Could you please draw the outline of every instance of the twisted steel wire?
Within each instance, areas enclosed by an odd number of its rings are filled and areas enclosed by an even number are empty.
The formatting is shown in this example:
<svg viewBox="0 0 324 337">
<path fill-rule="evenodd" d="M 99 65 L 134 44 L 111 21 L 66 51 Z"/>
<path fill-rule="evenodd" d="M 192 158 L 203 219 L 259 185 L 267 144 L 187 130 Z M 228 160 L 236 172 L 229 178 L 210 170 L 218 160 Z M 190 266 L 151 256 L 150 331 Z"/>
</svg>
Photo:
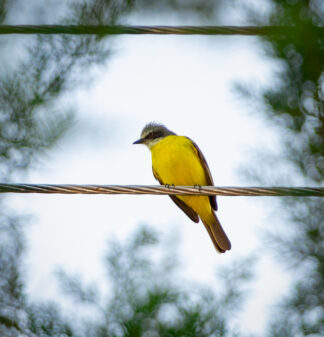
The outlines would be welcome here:
<svg viewBox="0 0 324 337">
<path fill-rule="evenodd" d="M 324 197 L 324 188 L 310 187 L 227 187 L 205 186 L 178 186 L 156 185 L 83 185 L 61 184 L 57 185 L 51 184 L 9 184 L 2 183 L 0 186 L 0 193 L 34 193 L 57 194 L 144 194 L 167 195 L 211 195 L 234 196 L 278 196 L 311 197 Z"/>
<path fill-rule="evenodd" d="M 295 27 L 287 26 L 142 26 L 102 25 L 100 26 L 90 25 L 24 25 L 0 25 L 0 34 L 71 34 L 78 35 L 83 34 L 95 35 L 146 34 L 160 34 L 167 35 L 171 34 L 184 35 L 268 35 L 275 34 L 286 35 L 294 33 L 296 29 Z M 324 33 L 324 27 L 316 27 L 319 33 Z"/>
</svg>

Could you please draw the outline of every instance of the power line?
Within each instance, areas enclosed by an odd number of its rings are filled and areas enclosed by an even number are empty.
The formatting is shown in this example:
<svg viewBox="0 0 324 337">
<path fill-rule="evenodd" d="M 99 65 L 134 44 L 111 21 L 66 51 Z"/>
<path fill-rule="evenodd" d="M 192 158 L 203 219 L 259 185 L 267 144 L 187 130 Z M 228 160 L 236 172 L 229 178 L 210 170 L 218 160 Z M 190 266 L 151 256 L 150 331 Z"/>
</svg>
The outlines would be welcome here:
<svg viewBox="0 0 324 337">
<path fill-rule="evenodd" d="M 167 195 L 211 195 L 234 196 L 278 196 L 311 197 L 324 197 L 324 188 L 310 187 L 227 187 L 205 186 L 182 186 L 148 185 L 84 185 L 60 184 L 56 185 L 52 184 L 11 184 L 0 184 L 0 193 L 34 193 L 57 194 L 144 194 Z"/>
<path fill-rule="evenodd" d="M 59 34 L 88 35 L 106 35 L 135 34 L 158 34 L 167 35 L 171 34 L 184 35 L 274 35 L 287 35 L 296 33 L 296 28 L 291 26 L 133 26 L 111 25 L 103 25 L 99 26 L 95 25 L 0 25 L 0 34 Z M 318 30 L 318 34 L 324 33 L 324 27 L 312 27 L 312 33 Z"/>
</svg>

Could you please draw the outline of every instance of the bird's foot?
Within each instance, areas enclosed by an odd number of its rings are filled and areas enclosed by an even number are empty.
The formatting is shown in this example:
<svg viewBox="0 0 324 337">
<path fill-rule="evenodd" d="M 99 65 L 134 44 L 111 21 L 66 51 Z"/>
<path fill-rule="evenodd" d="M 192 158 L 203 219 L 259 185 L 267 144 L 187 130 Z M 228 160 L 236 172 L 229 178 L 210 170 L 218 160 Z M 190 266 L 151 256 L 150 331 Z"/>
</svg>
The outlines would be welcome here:
<svg viewBox="0 0 324 337">
<path fill-rule="evenodd" d="M 194 185 L 194 188 L 198 188 L 199 192 L 201 192 L 201 185 Z"/>
</svg>

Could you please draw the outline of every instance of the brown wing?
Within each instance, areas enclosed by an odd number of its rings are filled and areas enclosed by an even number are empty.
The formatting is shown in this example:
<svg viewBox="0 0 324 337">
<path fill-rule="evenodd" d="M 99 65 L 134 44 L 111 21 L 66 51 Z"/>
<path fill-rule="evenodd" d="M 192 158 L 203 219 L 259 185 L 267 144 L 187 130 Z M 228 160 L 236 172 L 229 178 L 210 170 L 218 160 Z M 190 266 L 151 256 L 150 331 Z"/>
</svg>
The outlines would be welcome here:
<svg viewBox="0 0 324 337">
<path fill-rule="evenodd" d="M 170 195 L 170 197 L 180 209 L 182 209 L 187 216 L 194 222 L 198 223 L 199 221 L 199 217 L 197 213 L 190 207 L 188 206 L 181 200 L 174 195 Z"/>
<path fill-rule="evenodd" d="M 208 165 L 205 158 L 203 154 L 196 143 L 189 138 L 187 137 L 192 143 L 194 147 L 201 162 L 205 172 L 207 183 L 208 186 L 213 186 L 214 184 L 211 173 L 209 169 Z M 213 209 L 216 210 L 218 209 L 217 205 L 216 196 L 209 196 L 210 203 Z"/>
<path fill-rule="evenodd" d="M 188 206 L 181 200 L 174 195 L 169 195 L 169 196 L 180 209 L 193 221 L 197 223 L 199 222 L 199 217 L 197 213 L 190 207 Z M 154 177 L 158 180 L 161 185 L 164 185 L 164 183 L 158 175 L 156 171 L 155 172 L 153 168 L 152 169 Z"/>
</svg>

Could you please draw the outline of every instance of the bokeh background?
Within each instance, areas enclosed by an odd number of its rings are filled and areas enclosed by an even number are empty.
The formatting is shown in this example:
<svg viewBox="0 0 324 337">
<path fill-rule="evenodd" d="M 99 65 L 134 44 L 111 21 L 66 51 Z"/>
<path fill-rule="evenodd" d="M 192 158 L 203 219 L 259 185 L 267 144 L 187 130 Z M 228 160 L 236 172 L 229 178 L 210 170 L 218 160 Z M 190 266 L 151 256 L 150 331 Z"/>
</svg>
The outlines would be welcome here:
<svg viewBox="0 0 324 337">
<path fill-rule="evenodd" d="M 295 27 L 295 33 L 282 36 L 247 37 L 231 36 L 59 36 L 1 35 L 0 40 L 0 182 L 107 184 L 155 184 L 151 169 L 151 155 L 145 147 L 132 145 L 147 122 L 158 121 L 177 133 L 194 139 L 205 155 L 217 186 L 241 186 L 248 185 L 323 186 L 324 154 L 323 68 L 324 62 L 323 36 L 317 28 L 323 25 L 324 7 L 322 1 L 220 1 L 150 1 L 110 0 L 42 1 L 2 0 L 0 4 L 0 20 L 2 24 L 57 24 L 204 25 L 286 25 Z M 12 195 L 0 195 L 0 332 L 2 336 L 318 336 L 324 335 L 324 296 L 323 201 L 318 198 L 276 198 L 218 197 L 218 215 L 232 243 L 232 251 L 217 255 L 202 225 L 193 223 L 165 196 Z"/>
</svg>

